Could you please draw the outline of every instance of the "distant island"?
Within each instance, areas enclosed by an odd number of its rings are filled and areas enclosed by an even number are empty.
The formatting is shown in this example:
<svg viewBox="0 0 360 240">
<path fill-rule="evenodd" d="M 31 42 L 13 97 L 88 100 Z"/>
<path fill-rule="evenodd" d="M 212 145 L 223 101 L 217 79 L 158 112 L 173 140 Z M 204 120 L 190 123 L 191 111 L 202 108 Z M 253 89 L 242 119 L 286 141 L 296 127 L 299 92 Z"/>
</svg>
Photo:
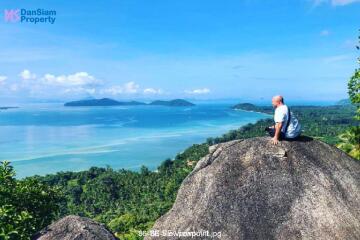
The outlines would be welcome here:
<svg viewBox="0 0 360 240">
<path fill-rule="evenodd" d="M 17 107 L 0 107 L 0 110 L 5 110 L 19 108 Z"/>
<path fill-rule="evenodd" d="M 81 100 L 68 102 L 63 105 L 66 106 L 112 106 L 131 105 L 145 105 L 145 103 L 135 101 L 123 102 L 122 102 L 107 98 L 104 98 L 100 99 L 95 99 Z"/>
<path fill-rule="evenodd" d="M 174 99 L 176 100 L 165 101 L 161 100 L 157 100 L 150 103 L 148 104 L 151 105 L 155 105 L 172 106 L 192 106 L 196 105 L 192 103 L 182 99 Z"/>
<path fill-rule="evenodd" d="M 145 105 L 152 105 L 173 106 L 193 106 L 196 105 L 192 103 L 182 99 L 176 99 L 168 101 L 161 100 L 157 100 L 152 102 L 148 104 L 143 102 L 133 101 L 129 101 L 121 102 L 113 99 L 107 98 L 104 98 L 100 99 L 93 99 L 85 100 L 73 101 L 65 103 L 64 106 L 74 107 L 85 106 L 124 106 Z"/>
<path fill-rule="evenodd" d="M 232 109 L 237 110 L 251 111 L 256 112 L 266 113 L 270 113 L 270 114 L 274 111 L 272 107 L 270 106 L 257 106 L 253 104 L 249 103 L 240 103 L 233 106 L 232 105 Z"/>
</svg>

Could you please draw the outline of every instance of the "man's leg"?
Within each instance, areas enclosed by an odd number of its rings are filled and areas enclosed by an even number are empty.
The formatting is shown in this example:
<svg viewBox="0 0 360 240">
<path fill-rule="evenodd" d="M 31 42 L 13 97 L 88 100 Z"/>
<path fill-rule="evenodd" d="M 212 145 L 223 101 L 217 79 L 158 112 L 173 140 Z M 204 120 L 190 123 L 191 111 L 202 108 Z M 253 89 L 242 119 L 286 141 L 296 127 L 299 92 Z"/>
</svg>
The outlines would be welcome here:
<svg viewBox="0 0 360 240">
<path fill-rule="evenodd" d="M 285 133 L 281 132 L 280 131 L 280 135 L 279 140 L 285 140 L 286 138 Z"/>
<path fill-rule="evenodd" d="M 275 129 L 273 128 L 271 128 L 267 127 L 266 129 L 265 127 L 265 131 L 270 135 L 268 136 L 274 137 L 275 133 Z"/>
<path fill-rule="evenodd" d="M 275 128 L 265 128 L 265 131 L 268 132 L 268 133 L 270 137 L 274 137 L 275 135 Z M 282 140 L 286 138 L 284 133 L 282 132 L 280 132 L 279 140 Z"/>
</svg>

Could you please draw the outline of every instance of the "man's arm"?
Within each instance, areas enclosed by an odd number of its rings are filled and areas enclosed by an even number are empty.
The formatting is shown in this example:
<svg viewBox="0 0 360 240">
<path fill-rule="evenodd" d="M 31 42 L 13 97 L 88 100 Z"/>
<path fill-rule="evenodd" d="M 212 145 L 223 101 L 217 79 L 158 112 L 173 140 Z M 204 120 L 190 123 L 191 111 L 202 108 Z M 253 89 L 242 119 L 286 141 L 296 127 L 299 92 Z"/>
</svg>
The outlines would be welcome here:
<svg viewBox="0 0 360 240">
<path fill-rule="evenodd" d="M 282 126 L 282 122 L 277 122 L 275 125 L 275 132 L 274 136 L 272 140 L 274 145 L 278 144 L 281 131 Z"/>
</svg>

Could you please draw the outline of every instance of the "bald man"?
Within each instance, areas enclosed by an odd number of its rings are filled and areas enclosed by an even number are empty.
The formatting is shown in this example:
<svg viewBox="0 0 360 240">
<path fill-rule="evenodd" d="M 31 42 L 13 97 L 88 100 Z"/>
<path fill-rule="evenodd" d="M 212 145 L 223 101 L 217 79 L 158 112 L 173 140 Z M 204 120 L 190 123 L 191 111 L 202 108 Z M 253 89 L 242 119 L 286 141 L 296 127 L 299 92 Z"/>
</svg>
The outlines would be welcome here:
<svg viewBox="0 0 360 240">
<path fill-rule="evenodd" d="M 300 124 L 294 115 L 290 110 L 287 105 L 284 104 L 284 98 L 279 95 L 272 97 L 272 104 L 275 110 L 274 117 L 275 125 L 264 129 L 269 133 L 272 138 L 272 143 L 276 145 L 282 139 L 293 139 L 299 136 L 301 132 L 301 126 Z"/>
</svg>

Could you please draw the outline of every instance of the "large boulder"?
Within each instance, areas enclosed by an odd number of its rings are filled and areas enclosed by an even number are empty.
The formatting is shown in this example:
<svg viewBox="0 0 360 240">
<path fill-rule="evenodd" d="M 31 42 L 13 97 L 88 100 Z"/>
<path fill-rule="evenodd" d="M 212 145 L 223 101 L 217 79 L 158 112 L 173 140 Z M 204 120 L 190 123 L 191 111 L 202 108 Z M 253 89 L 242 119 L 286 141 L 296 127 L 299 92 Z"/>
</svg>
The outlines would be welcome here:
<svg viewBox="0 0 360 240">
<path fill-rule="evenodd" d="M 185 178 L 178 192 L 176 200 L 172 208 L 156 221 L 151 231 L 147 232 L 145 239 L 184 239 L 184 235 L 193 235 L 192 239 L 224 239 L 228 240 L 245 239 L 281 239 L 285 240 L 294 239 L 360 239 L 360 161 L 355 160 L 336 148 L 319 141 L 304 137 L 294 141 L 283 141 L 278 145 L 272 145 L 268 136 L 243 140 L 237 140 L 212 146 L 209 154 L 199 161 L 192 172 Z M 211 238 L 204 231 L 217 237 Z"/>
<path fill-rule="evenodd" d="M 98 223 L 88 218 L 81 217 L 72 215 L 69 215 L 53 223 L 37 234 L 32 238 L 39 240 L 113 240 L 117 239 L 113 234 L 106 229 L 104 225 Z"/>
</svg>

